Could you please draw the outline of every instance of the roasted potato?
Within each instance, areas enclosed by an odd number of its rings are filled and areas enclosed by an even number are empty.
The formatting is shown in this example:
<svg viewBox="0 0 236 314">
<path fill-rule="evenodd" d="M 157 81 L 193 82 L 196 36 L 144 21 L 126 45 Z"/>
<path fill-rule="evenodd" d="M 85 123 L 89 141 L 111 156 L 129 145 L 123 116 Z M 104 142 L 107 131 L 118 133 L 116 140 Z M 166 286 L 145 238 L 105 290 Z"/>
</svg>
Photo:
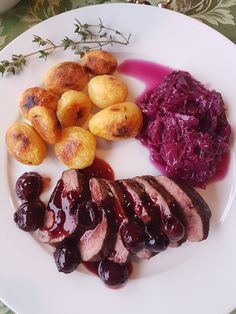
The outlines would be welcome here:
<svg viewBox="0 0 236 314">
<path fill-rule="evenodd" d="M 90 81 L 88 85 L 88 90 L 89 96 L 93 103 L 99 107 L 101 108 L 105 108 L 112 105 L 123 102 L 127 97 L 128 93 L 128 89 L 125 83 L 113 76 L 109 75 L 102 75 L 100 76 L 96 76 L 90 80 Z"/>
<path fill-rule="evenodd" d="M 56 143 L 60 138 L 61 132 L 61 127 L 59 122 L 56 116 L 56 113 L 50 109 L 40 106 L 36 106 L 29 111 L 29 119 L 33 126 L 36 131 L 37 131 L 46 143 L 52 144 Z"/>
<path fill-rule="evenodd" d="M 111 54 L 105 51 L 100 50 L 94 51 L 95 50 L 90 50 L 83 56 L 82 60 L 82 64 L 91 74 L 96 75 L 111 74 L 116 70 L 117 66 L 117 61 L 115 57 Z"/>
<path fill-rule="evenodd" d="M 41 164 L 45 157 L 46 149 L 45 144 L 39 134 L 35 131 L 33 127 L 27 124 L 22 122 L 18 122 L 8 128 L 5 138 L 9 154 L 13 157 L 18 161 L 24 164 L 31 165 L 36 165 Z"/>
<path fill-rule="evenodd" d="M 72 90 L 71 90 L 62 94 L 61 98 L 59 101 L 57 111 L 57 116 L 60 122 L 62 127 L 77 126 L 81 126 L 85 123 L 88 118 L 91 111 L 92 103 L 90 99 L 85 93 Z"/>
<path fill-rule="evenodd" d="M 96 140 L 93 134 L 83 128 L 74 126 L 75 127 L 69 127 L 62 130 L 62 136 L 60 141 L 55 144 L 55 154 L 59 160 L 70 168 L 77 169 L 81 169 L 85 168 L 89 166 L 93 163 L 95 157 L 96 145 Z"/>
<path fill-rule="evenodd" d="M 25 119 L 29 119 L 28 114 L 30 109 L 36 106 L 43 106 L 51 109 L 55 111 L 57 107 L 58 101 L 58 96 L 50 92 L 43 88 L 37 87 L 32 87 L 24 91 L 20 97 L 19 104 L 20 111 L 22 115 Z"/>
<path fill-rule="evenodd" d="M 113 141 L 135 137 L 140 131 L 142 127 L 142 115 L 141 111 L 138 106 L 134 103 L 128 102 L 124 102 L 111 106 L 100 111 L 93 116 L 89 121 L 89 130 L 95 135 L 105 139 Z"/>
<path fill-rule="evenodd" d="M 89 77 L 87 72 L 79 63 L 73 62 L 64 62 L 54 66 L 47 71 L 44 77 L 44 82 L 46 89 L 58 95 L 60 95 L 66 91 L 71 90 L 76 90 L 80 91 L 86 86 Z"/>
</svg>

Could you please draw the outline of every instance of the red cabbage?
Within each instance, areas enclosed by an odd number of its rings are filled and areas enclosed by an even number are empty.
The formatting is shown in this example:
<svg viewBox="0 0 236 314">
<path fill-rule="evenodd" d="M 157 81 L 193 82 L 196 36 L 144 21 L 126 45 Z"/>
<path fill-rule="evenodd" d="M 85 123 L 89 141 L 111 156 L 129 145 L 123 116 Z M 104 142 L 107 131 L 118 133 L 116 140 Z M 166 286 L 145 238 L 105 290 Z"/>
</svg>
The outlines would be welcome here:
<svg viewBox="0 0 236 314">
<path fill-rule="evenodd" d="M 192 77 L 189 73 L 181 71 L 174 71 L 165 77 L 162 83 L 155 89 L 147 93 L 138 103 L 143 113 L 144 121 L 143 129 L 138 137 L 150 150 L 152 160 L 165 166 L 166 174 L 175 179 L 180 179 L 186 181 L 191 185 L 198 186 L 205 188 L 208 182 L 216 173 L 217 167 L 225 154 L 229 151 L 231 128 L 226 118 L 224 109 L 224 105 L 221 94 L 215 91 L 210 91 Z"/>
</svg>

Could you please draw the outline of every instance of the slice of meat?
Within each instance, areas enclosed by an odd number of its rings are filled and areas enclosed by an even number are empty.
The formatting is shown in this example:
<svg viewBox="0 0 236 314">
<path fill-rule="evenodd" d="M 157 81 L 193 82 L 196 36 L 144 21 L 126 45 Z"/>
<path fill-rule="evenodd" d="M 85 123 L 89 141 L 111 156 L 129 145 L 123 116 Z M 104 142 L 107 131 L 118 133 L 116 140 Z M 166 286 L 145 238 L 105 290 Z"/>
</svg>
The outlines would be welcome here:
<svg viewBox="0 0 236 314">
<path fill-rule="evenodd" d="M 144 198 L 143 192 L 139 188 L 138 183 L 131 179 L 124 180 L 119 180 L 109 184 L 112 191 L 120 201 L 120 205 L 123 209 L 125 217 L 129 217 L 130 221 L 134 220 L 134 217 L 137 216 L 141 221 L 146 222 L 150 220 L 151 218 L 149 215 L 147 208 L 142 201 Z M 143 249 L 136 253 L 136 256 L 142 259 L 149 259 L 155 254 L 147 248 L 143 248 Z"/>
<path fill-rule="evenodd" d="M 89 183 L 92 199 L 95 202 L 105 209 L 106 216 L 109 216 L 110 226 L 110 234 L 108 237 L 107 245 L 109 245 L 111 253 L 109 259 L 115 262 L 120 263 L 126 263 L 130 255 L 128 251 L 124 246 L 119 233 L 119 226 L 124 220 L 127 221 L 120 199 L 122 198 L 122 194 L 117 186 L 114 181 L 110 181 L 103 179 L 92 178 Z M 112 214 L 115 214 L 111 217 L 111 216 Z"/>
<path fill-rule="evenodd" d="M 129 197 L 133 199 L 129 202 L 131 202 L 133 206 L 132 205 L 134 213 L 145 223 L 145 224 L 151 220 L 151 214 L 149 208 L 146 203 L 145 199 L 146 195 L 145 191 L 141 185 L 136 181 L 132 179 L 127 179 L 123 180 L 120 180 L 117 182 L 124 186 L 123 192 L 124 190 L 124 194 L 129 194 Z"/>
<path fill-rule="evenodd" d="M 89 181 L 89 188 L 91 192 L 91 197 L 94 202 L 98 205 L 100 205 L 105 202 L 109 201 L 109 200 L 112 195 L 110 190 L 105 180 L 103 179 L 95 178 L 91 178 Z"/>
<path fill-rule="evenodd" d="M 172 208 L 175 203 L 175 199 L 155 180 L 155 177 L 149 176 L 141 176 L 139 177 L 135 177 L 134 179 L 142 186 L 153 202 L 155 204 L 160 208 L 161 212 L 162 215 L 163 213 L 163 217 L 167 217 L 172 215 L 173 214 L 175 215 L 177 213 L 174 213 Z"/>
<path fill-rule="evenodd" d="M 91 178 L 89 183 L 92 199 L 98 205 L 103 209 L 105 214 L 102 224 L 106 221 L 106 228 L 101 228 L 101 233 L 96 241 L 96 247 L 99 247 L 97 243 L 100 243 L 100 252 L 96 256 L 100 257 L 102 252 L 103 257 L 109 257 L 109 259 L 117 263 L 126 263 L 129 257 L 129 253 L 124 246 L 119 234 L 117 220 L 121 218 L 121 216 L 117 214 L 122 210 L 119 201 L 116 196 L 112 193 L 108 183 L 111 182 L 103 179 Z M 92 237 L 90 241 L 93 241 Z"/>
<path fill-rule="evenodd" d="M 51 196 L 46 210 L 44 219 L 44 223 L 39 232 L 39 240 L 51 244 L 57 244 L 69 237 L 72 236 L 76 229 L 78 224 L 76 213 L 73 212 L 73 208 L 79 200 L 82 194 L 83 190 L 83 180 L 82 175 L 75 170 L 68 170 L 63 172 L 61 178 L 58 182 Z"/>
<path fill-rule="evenodd" d="M 126 223 L 128 221 L 128 217 L 126 215 L 124 203 L 125 203 L 122 192 L 118 184 L 114 181 L 103 180 L 107 185 L 109 187 L 110 191 L 112 194 L 113 206 L 114 212 L 116 216 L 116 220 L 118 221 L 119 228 L 120 227 L 122 223 Z M 122 241 L 119 229 L 118 227 L 117 237 L 113 252 L 109 258 L 111 260 L 117 263 L 121 263 L 122 264 L 127 262 L 130 256 L 130 252 L 127 250 Z M 129 211 L 128 215 L 132 214 Z"/>
<path fill-rule="evenodd" d="M 109 227 L 108 226 L 108 221 L 104 212 L 103 212 L 102 216 L 102 220 L 95 228 L 91 230 L 87 230 L 82 236 L 77 243 L 82 261 L 100 261 L 109 255 L 110 253 L 105 244 L 106 240 L 108 237 L 109 232 L 108 231 Z"/>
<path fill-rule="evenodd" d="M 112 194 L 114 205 L 114 209 L 116 216 L 117 219 L 120 225 L 125 222 L 127 222 L 130 217 L 134 218 L 133 217 L 133 213 L 132 209 L 127 211 L 125 204 L 124 196 L 121 189 L 119 185 L 116 181 L 109 181 L 107 180 L 105 181 L 110 190 L 110 191 Z"/>
<path fill-rule="evenodd" d="M 79 240 L 78 243 L 78 249 L 79 247 L 81 257 L 83 261 L 99 261 L 109 256 L 113 251 L 115 245 L 116 239 L 116 226 L 109 195 L 110 191 L 103 179 L 92 178 L 89 182 L 89 187 L 91 195 L 92 201 L 97 204 L 97 205 L 102 212 L 102 217 L 101 221 L 94 229 L 85 231 L 85 232 Z"/>
<path fill-rule="evenodd" d="M 174 234 L 173 237 L 164 227 L 162 231 L 166 234 L 170 241 L 170 247 L 174 247 L 179 245 L 186 241 L 186 237 L 184 233 L 184 222 L 179 209 L 178 205 L 173 197 L 156 181 L 154 177 L 150 176 L 141 176 L 139 177 L 135 177 L 135 179 L 138 183 L 142 185 L 146 192 L 149 196 L 154 204 L 155 204 L 159 207 L 160 211 L 162 224 L 163 226 L 168 225 L 168 221 L 173 219 L 182 229 L 182 234 L 180 238 L 176 242 Z"/>
<path fill-rule="evenodd" d="M 117 263 L 122 264 L 124 264 L 128 262 L 130 257 L 130 253 L 125 247 L 121 239 L 120 233 L 118 232 L 113 252 L 110 254 L 109 259 L 110 260 Z"/>
<path fill-rule="evenodd" d="M 209 230 L 209 225 L 211 214 L 211 212 L 208 206 L 201 196 L 192 188 L 181 183 L 176 183 L 171 179 L 165 176 L 157 176 L 156 179 L 162 186 L 166 188 L 169 192 L 175 199 L 181 209 L 182 209 L 185 221 L 186 231 L 188 240 L 194 242 L 201 241 L 207 238 Z"/>
<path fill-rule="evenodd" d="M 127 179 L 123 180 L 119 180 L 118 182 L 122 185 L 123 185 L 126 194 L 128 193 L 132 199 L 133 209 L 136 215 L 145 225 L 153 219 L 151 218 L 158 219 L 159 219 L 159 209 L 153 207 L 155 207 L 155 206 L 143 188 L 138 182 L 133 179 Z M 141 258 L 142 259 L 149 259 L 153 256 L 153 252 L 147 248 L 144 248 L 144 249 L 137 253 L 136 252 L 137 257 Z"/>
</svg>

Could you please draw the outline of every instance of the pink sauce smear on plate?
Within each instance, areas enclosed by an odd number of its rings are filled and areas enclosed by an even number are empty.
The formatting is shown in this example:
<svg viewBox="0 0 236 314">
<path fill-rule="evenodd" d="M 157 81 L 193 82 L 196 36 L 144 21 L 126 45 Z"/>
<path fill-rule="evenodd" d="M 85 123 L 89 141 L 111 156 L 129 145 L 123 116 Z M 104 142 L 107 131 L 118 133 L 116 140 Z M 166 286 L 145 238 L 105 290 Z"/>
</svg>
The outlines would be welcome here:
<svg viewBox="0 0 236 314">
<path fill-rule="evenodd" d="M 137 79 L 141 81 L 145 84 L 145 89 L 142 93 L 142 94 L 138 96 L 137 101 L 143 97 L 148 91 L 152 90 L 159 85 L 166 75 L 170 74 L 173 70 L 171 68 L 161 65 L 157 63 L 141 60 L 132 59 L 128 59 L 121 63 L 118 67 L 118 72 Z"/>
</svg>

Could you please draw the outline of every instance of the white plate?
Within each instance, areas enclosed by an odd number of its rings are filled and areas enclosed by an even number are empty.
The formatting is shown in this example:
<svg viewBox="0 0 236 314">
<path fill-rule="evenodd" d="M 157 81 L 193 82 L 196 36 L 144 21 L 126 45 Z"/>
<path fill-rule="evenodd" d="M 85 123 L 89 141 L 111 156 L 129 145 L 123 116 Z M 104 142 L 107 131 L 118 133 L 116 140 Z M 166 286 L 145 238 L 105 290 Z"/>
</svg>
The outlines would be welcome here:
<svg viewBox="0 0 236 314">
<path fill-rule="evenodd" d="M 21 92 L 28 87 L 42 84 L 42 77 L 47 68 L 61 60 L 77 60 L 71 51 L 55 53 L 47 62 L 36 59 L 31 61 L 28 68 L 18 76 L 0 79 L 1 118 L 1 173 L 0 244 L 1 251 L 0 266 L 0 297 L 16 312 L 25 314 L 52 313 L 119 313 L 169 313 L 194 314 L 205 313 L 224 314 L 236 307 L 236 266 L 236 253 L 235 249 L 236 233 L 235 188 L 235 152 L 232 146 L 230 168 L 225 179 L 211 185 L 201 193 L 212 208 L 213 217 L 211 223 L 211 230 L 208 240 L 201 243 L 187 243 L 176 249 L 171 249 L 147 262 L 142 262 L 136 267 L 131 279 L 125 287 L 116 291 L 106 288 L 98 278 L 90 274 L 81 265 L 78 271 L 68 275 L 58 273 L 48 247 L 40 244 L 34 237 L 17 229 L 12 219 L 13 211 L 11 203 L 16 207 L 16 200 L 14 196 L 14 183 L 16 178 L 29 168 L 12 161 L 7 155 L 4 140 L 4 134 L 7 127 L 18 118 L 17 100 Z M 185 16 L 167 10 L 146 6 L 114 4 L 88 7 L 65 13 L 48 20 L 36 26 L 22 35 L 5 48 L 0 54 L 0 59 L 8 59 L 12 53 L 26 53 L 35 49 L 35 45 L 30 42 L 34 33 L 58 42 L 64 35 L 73 36 L 73 18 L 79 18 L 82 22 L 95 23 L 99 17 L 108 25 L 128 34 L 132 32 L 132 39 L 129 47 L 114 46 L 113 51 L 121 61 L 127 58 L 137 58 L 155 61 L 175 68 L 189 71 L 194 77 L 208 86 L 221 92 L 228 108 L 227 112 L 233 131 L 236 125 L 236 94 L 235 90 L 236 74 L 236 49 L 232 43 L 212 29 Z M 100 148 L 97 154 L 110 162 L 117 177 L 128 177 L 138 174 L 154 174 L 158 172 L 149 161 L 147 151 L 136 141 L 128 141 Z M 31 167 L 41 173 L 51 175 L 54 184 L 59 177 L 63 167 L 50 155 L 40 167 Z M 143 88 L 142 84 L 136 80 L 124 77 L 130 89 L 130 95 L 137 96 Z"/>
</svg>

